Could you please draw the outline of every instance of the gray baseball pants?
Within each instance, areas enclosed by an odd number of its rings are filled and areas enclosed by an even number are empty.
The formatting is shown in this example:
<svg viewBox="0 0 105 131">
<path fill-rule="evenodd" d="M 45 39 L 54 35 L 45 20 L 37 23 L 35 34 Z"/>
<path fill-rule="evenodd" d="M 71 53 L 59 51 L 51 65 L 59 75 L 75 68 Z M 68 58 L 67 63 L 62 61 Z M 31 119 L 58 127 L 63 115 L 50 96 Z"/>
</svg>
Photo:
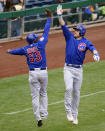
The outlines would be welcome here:
<svg viewBox="0 0 105 131">
<path fill-rule="evenodd" d="M 81 68 L 77 68 L 71 67 L 65 65 L 64 70 L 64 80 L 66 88 L 65 91 L 65 109 L 66 113 L 72 113 L 73 116 L 78 116 L 78 109 L 80 98 L 80 90 L 82 83 L 83 74 L 83 70 L 81 66 Z"/>
<path fill-rule="evenodd" d="M 47 108 L 48 104 L 47 93 L 48 77 L 48 73 L 47 70 L 42 70 L 38 69 L 40 70 L 30 71 L 29 72 L 29 80 L 31 92 L 32 97 L 33 111 L 36 118 L 36 120 L 39 120 L 37 121 L 41 120 L 40 112 L 44 117 L 47 117 L 48 115 Z"/>
</svg>

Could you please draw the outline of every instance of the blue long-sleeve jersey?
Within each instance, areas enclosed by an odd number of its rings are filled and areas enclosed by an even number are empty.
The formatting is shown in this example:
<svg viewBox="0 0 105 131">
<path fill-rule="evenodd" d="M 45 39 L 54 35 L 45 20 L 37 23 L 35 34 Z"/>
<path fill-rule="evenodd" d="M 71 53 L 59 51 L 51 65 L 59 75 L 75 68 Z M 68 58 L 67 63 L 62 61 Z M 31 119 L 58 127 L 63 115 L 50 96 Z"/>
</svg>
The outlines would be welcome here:
<svg viewBox="0 0 105 131">
<path fill-rule="evenodd" d="M 42 36 L 38 42 L 36 43 L 30 44 L 21 48 L 12 50 L 11 49 L 8 53 L 16 55 L 25 55 L 27 59 L 27 62 L 29 69 L 38 68 L 42 68 L 47 66 L 46 59 L 46 57 L 45 48 L 48 41 L 48 37 L 51 25 L 51 18 L 47 18 L 47 21 L 45 27 L 44 26 L 44 31 Z"/>
<path fill-rule="evenodd" d="M 97 49 L 92 45 L 92 43 L 90 41 L 83 37 L 79 40 L 75 39 L 74 36 L 70 31 L 66 25 L 63 25 L 62 28 L 63 32 L 66 42 L 65 58 L 65 63 L 70 64 L 78 65 L 82 65 L 84 61 L 86 52 L 88 49 L 92 52 Z"/>
</svg>

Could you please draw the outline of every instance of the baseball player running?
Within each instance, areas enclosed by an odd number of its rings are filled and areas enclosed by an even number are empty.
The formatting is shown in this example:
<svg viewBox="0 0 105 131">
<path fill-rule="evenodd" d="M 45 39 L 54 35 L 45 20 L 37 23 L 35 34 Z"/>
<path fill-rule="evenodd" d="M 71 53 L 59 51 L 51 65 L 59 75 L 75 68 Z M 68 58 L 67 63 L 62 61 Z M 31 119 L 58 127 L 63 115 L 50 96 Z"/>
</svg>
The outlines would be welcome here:
<svg viewBox="0 0 105 131">
<path fill-rule="evenodd" d="M 42 118 L 46 118 L 45 119 L 48 117 L 47 104 L 48 106 L 47 94 L 48 76 L 46 60 L 45 48 L 48 41 L 48 37 L 50 29 L 51 23 L 51 11 L 48 9 L 46 9 L 47 17 L 48 17 L 47 20 L 46 25 L 45 25 L 43 34 L 41 38 L 36 34 L 32 33 L 28 35 L 26 39 L 28 43 L 28 45 L 18 49 L 10 50 L 9 48 L 8 53 L 15 55 L 25 55 L 27 59 L 27 63 L 29 68 L 29 80 L 31 91 L 32 97 L 33 111 L 37 121 L 39 122 L 37 124 L 39 127 L 42 126 Z M 40 103 L 39 100 L 39 95 L 40 97 Z"/>
<path fill-rule="evenodd" d="M 80 97 L 80 90 L 82 83 L 83 64 L 87 50 L 90 50 L 93 54 L 93 56 L 94 60 L 98 62 L 100 59 L 99 55 L 96 49 L 89 40 L 87 40 L 84 36 L 86 32 L 86 28 L 82 25 L 78 25 L 77 27 L 73 28 L 74 29 L 74 33 L 71 32 L 65 24 L 65 23 L 62 16 L 63 10 L 61 5 L 58 5 L 57 9 L 57 13 L 59 21 L 60 24 L 63 32 L 63 34 L 65 38 L 66 43 L 65 58 L 64 75 L 64 80 L 66 88 L 65 93 L 65 108 L 67 116 L 68 121 L 71 121 L 72 123 L 77 125 L 78 123 L 78 109 Z M 72 97 L 72 91 L 73 93 L 73 100 Z"/>
</svg>

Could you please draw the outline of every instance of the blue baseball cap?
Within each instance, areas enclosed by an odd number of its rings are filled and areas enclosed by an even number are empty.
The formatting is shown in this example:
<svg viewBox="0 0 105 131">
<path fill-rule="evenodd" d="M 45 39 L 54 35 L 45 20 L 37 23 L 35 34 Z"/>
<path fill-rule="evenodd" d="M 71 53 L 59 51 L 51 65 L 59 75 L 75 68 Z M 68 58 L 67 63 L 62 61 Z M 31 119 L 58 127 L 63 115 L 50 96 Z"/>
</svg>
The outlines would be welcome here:
<svg viewBox="0 0 105 131">
<path fill-rule="evenodd" d="M 32 44 L 39 36 L 37 34 L 31 33 L 27 35 L 26 39 L 29 44 Z"/>
</svg>

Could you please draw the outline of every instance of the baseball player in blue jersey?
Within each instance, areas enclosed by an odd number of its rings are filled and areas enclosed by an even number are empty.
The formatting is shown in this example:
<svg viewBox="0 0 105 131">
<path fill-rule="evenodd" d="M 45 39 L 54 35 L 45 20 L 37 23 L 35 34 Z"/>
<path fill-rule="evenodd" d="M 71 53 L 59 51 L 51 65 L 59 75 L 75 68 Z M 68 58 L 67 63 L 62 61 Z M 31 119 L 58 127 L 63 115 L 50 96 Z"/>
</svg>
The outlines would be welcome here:
<svg viewBox="0 0 105 131">
<path fill-rule="evenodd" d="M 32 97 L 33 111 L 37 121 L 39 122 L 37 124 L 39 127 L 42 126 L 42 118 L 45 119 L 48 117 L 47 104 L 48 106 L 47 94 L 48 76 L 46 60 L 45 48 L 48 41 L 48 37 L 51 25 L 51 11 L 48 9 L 46 9 L 47 17 L 48 17 L 47 20 L 42 37 L 40 37 L 36 34 L 32 33 L 28 35 L 26 39 L 28 43 L 29 44 L 21 48 L 12 50 L 10 50 L 9 48 L 8 53 L 15 55 L 25 55 L 27 59 L 27 63 L 29 68 L 29 80 L 31 91 Z M 40 96 L 40 100 L 39 102 L 39 98 Z"/>
<path fill-rule="evenodd" d="M 74 33 L 71 32 L 65 24 L 65 23 L 62 16 L 63 10 L 61 5 L 58 5 L 57 10 L 57 11 L 59 22 L 61 26 L 66 43 L 65 58 L 64 75 L 64 80 L 66 88 L 65 95 L 65 109 L 67 116 L 68 121 L 71 121 L 72 123 L 77 125 L 78 123 L 78 109 L 80 97 L 80 90 L 82 83 L 83 64 L 87 50 L 90 50 L 93 54 L 93 56 L 94 60 L 98 62 L 100 59 L 99 55 L 96 49 L 91 42 L 84 37 L 84 36 L 86 32 L 86 28 L 82 25 L 78 25 L 77 27 L 73 28 L 74 29 Z M 73 99 L 72 96 L 72 91 L 73 93 Z"/>
</svg>

